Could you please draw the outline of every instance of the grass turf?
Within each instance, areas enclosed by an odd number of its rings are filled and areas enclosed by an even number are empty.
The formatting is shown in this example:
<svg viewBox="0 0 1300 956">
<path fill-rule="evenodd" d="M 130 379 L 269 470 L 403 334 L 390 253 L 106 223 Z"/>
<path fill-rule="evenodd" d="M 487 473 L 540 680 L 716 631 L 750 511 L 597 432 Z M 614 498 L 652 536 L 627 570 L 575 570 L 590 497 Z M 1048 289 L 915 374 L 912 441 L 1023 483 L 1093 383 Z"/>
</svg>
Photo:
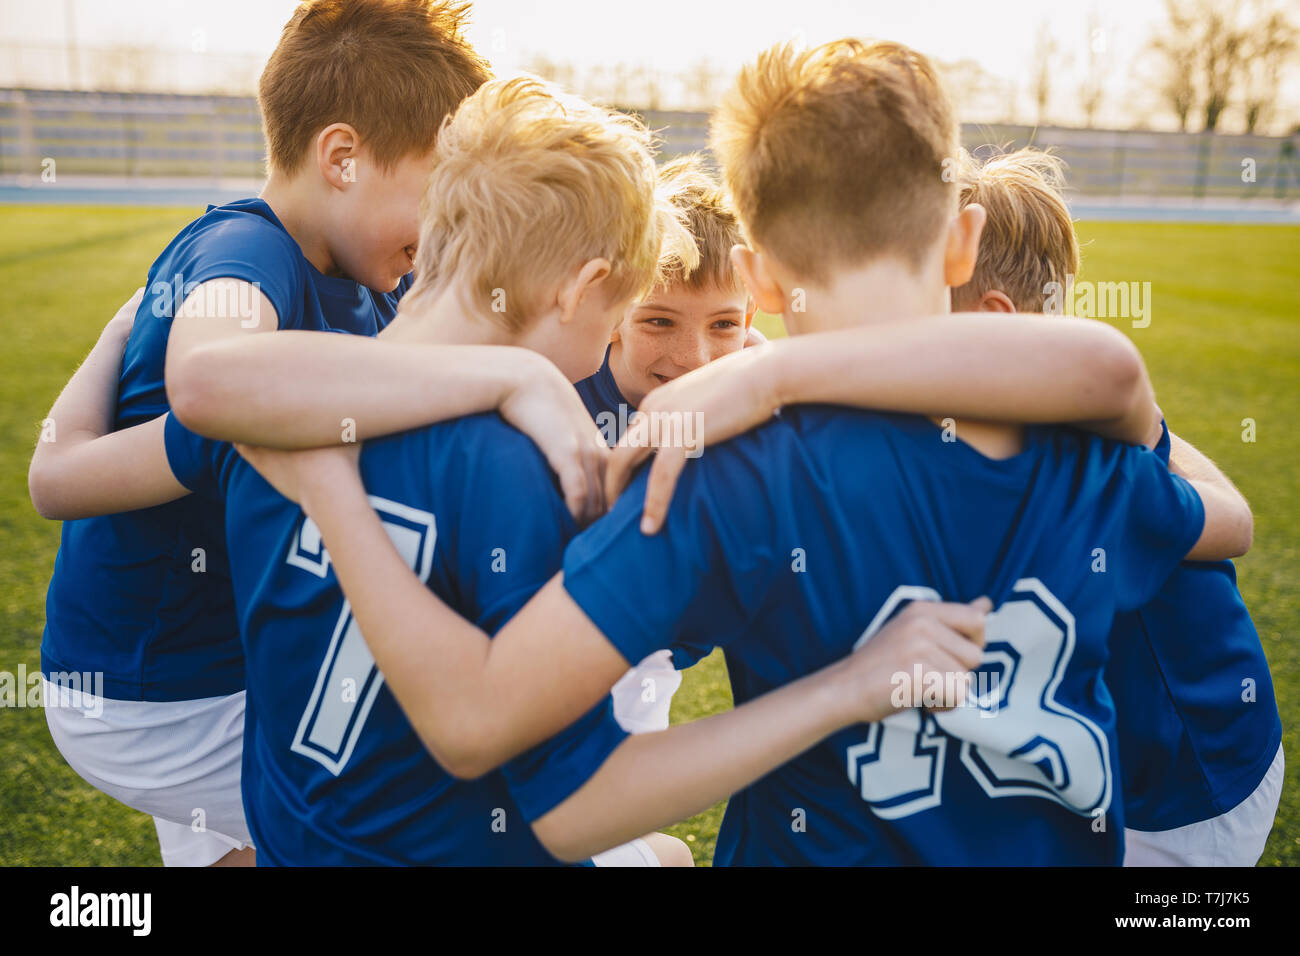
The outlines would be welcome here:
<svg viewBox="0 0 1300 956">
<path fill-rule="evenodd" d="M 1300 711 L 1300 651 L 1288 638 L 1300 614 L 1300 589 L 1294 581 L 1300 534 L 1293 522 L 1300 450 L 1287 431 L 1300 412 L 1296 384 L 1300 374 L 1300 330 L 1290 311 L 1300 252 L 1300 227 L 1085 223 L 1079 227 L 1085 257 L 1081 280 L 1152 282 L 1152 322 L 1145 330 L 1117 321 L 1142 349 L 1171 425 L 1221 464 L 1251 500 L 1256 516 L 1256 546 L 1238 565 L 1241 585 L 1268 654 L 1282 712 L 1286 748 L 1294 755 Z M 91 346 L 101 326 L 139 283 L 156 254 L 196 212 L 182 209 L 86 207 L 0 207 L 0 282 L 10 293 L 2 331 L 11 345 L 0 353 L 0 661 L 0 671 L 37 670 L 45 591 L 58 543 L 58 525 L 36 517 L 26 496 L 25 470 L 41 421 L 62 384 Z M 0 716 L 0 864 L 157 865 L 156 837 L 150 819 L 113 801 L 81 781 L 57 755 L 39 709 L 5 707 Z M 731 705 L 724 663 L 717 652 L 689 671 L 672 707 L 675 722 L 705 716 Z M 1300 864 L 1300 755 L 1290 765 L 1275 827 L 1261 864 Z M 722 804 L 670 829 L 688 842 L 699 864 L 711 861 Z M 1242 441 L 1243 418 L 1255 421 L 1256 442 Z M 781 335 L 779 323 L 768 316 L 761 327 L 770 335 Z"/>
</svg>

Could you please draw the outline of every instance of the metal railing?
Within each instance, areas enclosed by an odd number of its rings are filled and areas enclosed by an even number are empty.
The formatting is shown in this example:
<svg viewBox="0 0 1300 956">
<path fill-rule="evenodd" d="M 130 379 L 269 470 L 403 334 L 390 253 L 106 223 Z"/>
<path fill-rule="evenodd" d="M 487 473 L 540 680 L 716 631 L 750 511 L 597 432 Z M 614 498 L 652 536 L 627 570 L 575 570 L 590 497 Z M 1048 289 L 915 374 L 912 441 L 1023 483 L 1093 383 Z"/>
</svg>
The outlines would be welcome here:
<svg viewBox="0 0 1300 956">
<path fill-rule="evenodd" d="M 212 180 L 261 178 L 264 149 L 256 100 L 246 96 L 93 92 L 0 88 L 0 174 L 39 177 L 51 159 L 58 174 L 130 177 L 186 177 Z M 1281 137 L 966 124 L 961 132 L 966 146 L 978 153 L 986 147 L 1036 146 L 1050 149 L 1065 160 L 1070 191 L 1081 196 L 1252 199 L 1292 199 L 1300 197 L 1300 135 Z M 661 132 L 666 156 L 707 149 L 708 113 L 638 110 L 649 126 Z"/>
</svg>

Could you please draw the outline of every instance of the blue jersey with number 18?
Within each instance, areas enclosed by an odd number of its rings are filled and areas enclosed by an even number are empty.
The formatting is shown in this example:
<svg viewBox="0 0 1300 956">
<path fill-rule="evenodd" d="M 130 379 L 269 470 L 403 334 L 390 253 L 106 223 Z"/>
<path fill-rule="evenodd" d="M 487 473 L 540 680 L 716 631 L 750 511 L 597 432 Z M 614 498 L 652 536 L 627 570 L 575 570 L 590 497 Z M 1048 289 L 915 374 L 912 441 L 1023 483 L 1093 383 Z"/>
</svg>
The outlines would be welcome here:
<svg viewBox="0 0 1300 956">
<path fill-rule="evenodd" d="M 1020 455 L 993 461 L 925 419 L 806 405 L 736 440 L 712 448 L 684 471 L 662 533 L 647 538 L 638 529 L 646 475 L 642 474 L 607 517 L 574 540 L 564 558 L 568 593 L 629 661 L 669 642 L 706 636 L 724 649 L 738 705 L 845 656 L 912 600 L 969 601 L 986 594 L 996 603 L 970 705 L 941 713 L 913 706 L 877 723 L 846 728 L 731 798 L 718 841 L 715 863 L 773 865 L 944 864 L 1118 864 L 1123 856 L 1123 813 L 1112 701 L 1102 679 L 1113 616 L 1147 601 L 1200 535 L 1204 512 L 1195 491 L 1148 451 L 1062 430 L 1033 431 Z"/>
<path fill-rule="evenodd" d="M 383 680 L 340 588 L 318 530 L 296 505 L 283 498 L 227 444 L 200 439 L 170 419 L 166 431 L 169 462 L 178 480 L 205 496 L 224 496 L 232 582 L 246 660 L 247 694 L 242 787 L 245 809 L 261 865 L 555 865 L 529 825 L 581 787 L 626 736 L 614 719 L 609 697 L 557 736 L 476 780 L 456 780 L 434 762 Z M 396 548 L 419 578 L 447 604 L 491 634 L 496 631 L 559 569 L 564 546 L 576 529 L 543 458 L 532 442 L 493 414 L 472 416 L 365 443 L 360 470 L 372 503 Z"/>
</svg>

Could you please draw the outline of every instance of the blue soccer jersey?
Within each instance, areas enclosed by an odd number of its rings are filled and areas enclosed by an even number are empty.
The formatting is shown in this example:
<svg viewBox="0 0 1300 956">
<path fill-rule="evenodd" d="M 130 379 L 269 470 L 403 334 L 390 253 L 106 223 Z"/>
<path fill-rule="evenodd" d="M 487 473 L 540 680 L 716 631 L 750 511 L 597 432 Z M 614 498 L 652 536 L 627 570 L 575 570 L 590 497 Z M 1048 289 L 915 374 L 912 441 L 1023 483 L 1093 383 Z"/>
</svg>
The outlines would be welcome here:
<svg viewBox="0 0 1300 956">
<path fill-rule="evenodd" d="M 604 360 L 598 372 L 579 382 L 575 386 L 593 420 L 611 447 L 617 444 L 637 409 L 628 402 L 621 392 L 613 375 L 610 365 L 610 351 L 607 347 Z M 675 643 L 671 648 L 673 666 L 680 671 L 691 667 L 710 653 L 714 646 L 710 643 Z"/>
<path fill-rule="evenodd" d="M 244 804 L 260 863 L 304 865 L 541 865 L 557 863 L 536 840 L 529 824 L 575 792 L 625 738 L 607 698 L 562 733 L 476 781 L 456 781 L 431 758 L 386 685 L 350 613 L 315 525 L 273 489 L 226 444 L 202 440 L 168 419 L 168 457 L 177 478 L 206 498 L 214 490 L 224 497 L 234 590 L 247 659 L 247 707 L 242 788 Z M 364 484 L 394 544 L 418 577 L 456 611 L 490 633 L 497 631 L 560 567 L 564 547 L 576 529 L 538 449 L 494 414 L 478 415 L 366 443 L 360 459 Z"/>
<path fill-rule="evenodd" d="M 610 349 L 607 348 L 602 365 L 596 373 L 574 385 L 588 411 L 610 447 L 615 446 L 626 430 L 629 420 L 637 410 L 622 394 L 613 375 L 610 365 Z"/>
<path fill-rule="evenodd" d="M 221 511 L 187 498 L 149 509 L 66 522 L 47 598 L 41 665 L 45 673 L 98 671 L 104 674 L 104 695 L 112 699 L 166 701 L 228 695 L 243 689 L 244 671 L 228 571 Z M 373 335 L 391 319 L 409 277 L 391 294 L 377 294 L 348 279 L 323 276 L 308 261 L 265 201 L 249 198 L 208 210 L 173 239 L 153 264 L 124 356 L 114 425 L 115 431 L 150 420 L 169 410 L 164 387 L 165 356 L 173 315 L 198 284 L 217 278 L 238 278 L 257 286 L 275 308 L 280 329 L 334 330 Z M 242 316 L 252 309 L 251 301 L 228 303 Z"/>
<path fill-rule="evenodd" d="M 642 474 L 608 516 L 574 541 L 565 556 L 565 584 L 574 600 L 629 661 L 670 640 L 706 636 L 724 648 L 737 705 L 842 658 L 912 599 L 995 600 L 973 704 L 942 713 L 915 708 L 841 731 L 731 798 L 717 844 L 717 864 L 1117 864 L 1121 861 L 1123 820 L 1113 705 L 1101 677 L 1113 615 L 1146 602 L 1199 537 L 1204 518 L 1200 498 L 1148 451 L 1065 431 L 1036 431 L 1023 452 L 1007 460 L 990 460 L 924 419 L 809 406 L 789 409 L 774 423 L 712 449 L 684 471 L 663 532 L 647 538 L 638 529 L 646 475 Z"/>
<path fill-rule="evenodd" d="M 1111 656 L 1104 676 L 1116 705 L 1121 759 L 1125 769 L 1124 790 L 1126 826 L 1141 831 L 1167 830 L 1206 820 L 1230 810 L 1251 794 L 1263 779 L 1281 743 L 1282 730 L 1269 669 L 1258 634 L 1238 590 L 1233 562 L 1182 562 L 1141 610 L 1117 616 L 1111 638 Z M 1167 426 L 1155 452 L 1167 463 L 1171 449 Z"/>
</svg>

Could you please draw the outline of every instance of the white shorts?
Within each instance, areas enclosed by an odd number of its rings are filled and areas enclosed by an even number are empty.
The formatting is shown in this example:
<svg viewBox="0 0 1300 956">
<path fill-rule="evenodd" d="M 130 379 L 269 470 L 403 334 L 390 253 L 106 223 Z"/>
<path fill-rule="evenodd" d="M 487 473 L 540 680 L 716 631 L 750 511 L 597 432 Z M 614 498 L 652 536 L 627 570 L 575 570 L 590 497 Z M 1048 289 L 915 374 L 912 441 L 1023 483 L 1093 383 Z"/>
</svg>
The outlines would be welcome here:
<svg viewBox="0 0 1300 956">
<path fill-rule="evenodd" d="M 1281 794 L 1285 764 L 1283 751 L 1280 747 L 1264 778 L 1252 794 L 1231 810 L 1211 819 L 1164 831 L 1125 830 L 1126 848 L 1124 866 L 1254 866 L 1260 858 L 1273 825 Z"/>
<path fill-rule="evenodd" d="M 597 867 L 660 867 L 661 863 L 645 839 L 638 838 L 627 843 L 603 852 L 592 857 L 592 862 Z"/>
<path fill-rule="evenodd" d="M 245 693 L 190 701 L 160 702 L 115 700 L 85 694 L 70 707 L 67 692 L 46 680 L 43 687 L 47 721 L 54 743 L 70 766 L 87 782 L 121 802 L 154 817 L 164 866 L 207 866 L 234 850 L 252 845 L 243 811 L 240 787 Z"/>
<path fill-rule="evenodd" d="M 682 682 L 682 674 L 672 666 L 670 650 L 664 649 L 653 653 L 629 670 L 611 689 L 615 716 L 621 727 L 632 734 L 660 731 L 668 728 L 671 699 Z"/>
</svg>

